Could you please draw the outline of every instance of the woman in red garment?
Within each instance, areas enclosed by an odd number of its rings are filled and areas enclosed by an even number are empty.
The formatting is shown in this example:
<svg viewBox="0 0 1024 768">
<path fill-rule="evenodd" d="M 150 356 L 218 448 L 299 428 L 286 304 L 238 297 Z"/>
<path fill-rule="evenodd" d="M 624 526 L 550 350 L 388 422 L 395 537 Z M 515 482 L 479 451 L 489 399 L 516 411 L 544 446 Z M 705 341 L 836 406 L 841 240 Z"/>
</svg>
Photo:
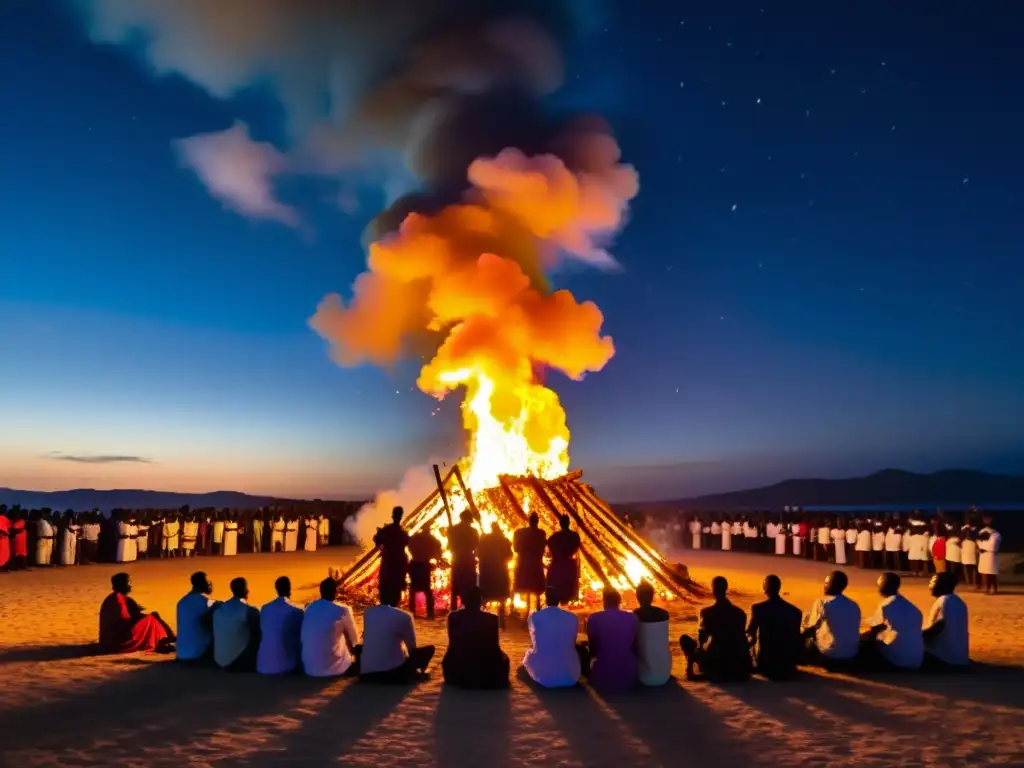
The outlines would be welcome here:
<svg viewBox="0 0 1024 768">
<path fill-rule="evenodd" d="M 556 590 L 561 601 L 571 602 L 577 599 L 579 594 L 579 565 L 578 554 L 581 548 L 581 540 L 578 533 L 570 529 L 570 519 L 566 514 L 559 516 L 560 530 L 550 536 L 547 543 L 551 558 L 547 576 L 547 588 Z"/>
<path fill-rule="evenodd" d="M 11 522 L 7 515 L 7 509 L 5 505 L 0 505 L 0 569 L 4 569 L 8 564 L 11 555 L 10 538 L 10 532 Z"/>
<path fill-rule="evenodd" d="M 26 520 L 23 512 L 16 509 L 11 512 L 11 559 L 8 568 L 15 570 L 26 568 L 28 564 L 28 534 Z"/>
<path fill-rule="evenodd" d="M 171 629 L 156 613 L 144 614 L 137 602 L 128 596 L 131 591 L 131 580 L 128 573 L 116 573 L 111 579 L 113 592 L 103 601 L 100 612 L 99 642 L 102 651 L 109 653 L 128 653 L 140 651 L 167 653 L 174 650 L 175 635 Z"/>
</svg>

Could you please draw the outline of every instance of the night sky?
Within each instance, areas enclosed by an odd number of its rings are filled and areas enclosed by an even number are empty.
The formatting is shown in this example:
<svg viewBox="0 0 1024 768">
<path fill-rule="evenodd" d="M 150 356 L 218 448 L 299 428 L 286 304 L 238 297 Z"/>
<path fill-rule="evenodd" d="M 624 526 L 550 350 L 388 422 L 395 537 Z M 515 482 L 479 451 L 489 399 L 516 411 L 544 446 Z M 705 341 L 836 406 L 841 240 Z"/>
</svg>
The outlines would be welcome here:
<svg viewBox="0 0 1024 768">
<path fill-rule="evenodd" d="M 1019 43 L 1024 7 L 995 2 L 620 2 L 590 7 L 570 51 L 560 102 L 605 115 L 641 180 L 628 225 L 612 245 L 620 273 L 570 267 L 553 274 L 554 284 L 599 304 L 618 351 L 606 368 L 578 383 L 551 376 L 568 412 L 574 464 L 610 499 L 662 498 L 747 487 L 795 476 L 850 476 L 889 467 L 926 471 L 952 467 L 1024 473 L 1024 196 L 1024 52 Z M 245 123 L 254 138 L 290 150 L 285 111 L 273 90 L 261 84 L 222 97 L 179 75 L 154 72 L 139 45 L 96 45 L 72 2 L 13 0 L 0 10 L 0 168 L 0 361 L 0 485 L 32 489 L 136 487 L 334 497 L 362 495 L 395 482 L 410 465 L 461 454 L 457 399 L 437 405 L 414 387 L 416 367 L 342 369 L 330 361 L 324 343 L 306 324 L 324 293 L 347 290 L 366 262 L 360 233 L 394 190 L 365 172 L 282 182 L 263 216 L 242 215 L 211 196 L 175 150 L 175 141 Z"/>
</svg>

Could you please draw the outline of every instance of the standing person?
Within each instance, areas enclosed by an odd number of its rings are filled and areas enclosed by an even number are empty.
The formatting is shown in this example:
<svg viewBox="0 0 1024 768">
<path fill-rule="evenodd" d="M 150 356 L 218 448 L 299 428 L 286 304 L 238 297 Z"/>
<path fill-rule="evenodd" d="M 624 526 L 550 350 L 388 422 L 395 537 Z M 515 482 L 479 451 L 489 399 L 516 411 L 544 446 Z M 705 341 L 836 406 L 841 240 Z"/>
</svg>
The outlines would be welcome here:
<svg viewBox="0 0 1024 768">
<path fill-rule="evenodd" d="M 913 572 L 913 567 L 910 555 L 912 547 L 912 532 L 909 520 L 902 528 L 900 565 L 900 570 Z"/>
<path fill-rule="evenodd" d="M 379 587 L 382 591 L 386 587 L 392 587 L 401 592 L 405 591 L 408 568 L 407 546 L 409 541 L 409 534 L 401 527 L 401 521 L 404 515 L 404 508 L 397 506 L 392 509 L 392 522 L 378 529 L 374 536 L 373 543 L 380 549 Z"/>
<path fill-rule="evenodd" d="M 236 578 L 229 583 L 233 597 L 213 611 L 213 638 L 214 660 L 220 668 L 235 672 L 255 672 L 258 650 L 260 642 L 260 620 L 259 611 L 248 603 L 249 589 L 245 578 Z"/>
<path fill-rule="evenodd" d="M 98 512 L 84 513 L 80 519 L 82 525 L 77 555 L 79 563 L 84 564 L 97 562 L 98 555 L 100 532 L 101 531 L 100 516 Z"/>
<path fill-rule="evenodd" d="M 187 516 L 181 524 L 181 548 L 184 557 L 193 557 L 199 540 L 199 532 L 200 524 L 195 514 L 192 514 Z"/>
<path fill-rule="evenodd" d="M 264 518 L 264 511 L 260 509 L 252 515 L 251 523 L 252 535 L 252 552 L 259 553 L 263 551 L 263 535 L 265 523 Z"/>
<path fill-rule="evenodd" d="M 257 655 L 257 672 L 270 675 L 287 674 L 301 670 L 302 639 L 301 635 L 304 618 L 303 609 L 291 602 L 292 587 L 289 577 L 282 576 L 275 581 L 275 589 L 278 597 L 261 608 L 260 613 L 261 640 Z"/>
<path fill-rule="evenodd" d="M 775 537 L 774 535 L 775 555 L 786 555 L 787 551 L 788 525 L 780 518 L 776 521 Z"/>
<path fill-rule="evenodd" d="M 838 565 L 846 565 L 846 529 L 841 519 L 837 518 L 834 526 L 830 532 L 832 541 L 833 557 L 833 562 Z"/>
<path fill-rule="evenodd" d="M 794 555 L 797 557 L 809 557 L 808 534 L 808 523 L 805 515 L 802 514 L 797 524 L 797 530 L 794 542 Z"/>
<path fill-rule="evenodd" d="M 944 523 L 939 522 L 931 541 L 931 552 L 932 560 L 936 574 L 943 573 L 947 570 L 947 547 L 946 528 Z"/>
<path fill-rule="evenodd" d="M 222 555 L 226 556 L 237 556 L 239 527 L 236 514 L 230 511 L 225 511 L 225 515 L 222 546 L 223 545 Z"/>
<path fill-rule="evenodd" d="M 722 526 L 717 517 L 712 520 L 710 527 L 710 548 L 713 550 L 722 550 Z"/>
<path fill-rule="evenodd" d="M 925 646 L 924 668 L 931 671 L 962 670 L 969 668 L 969 632 L 968 609 L 963 600 L 955 594 L 956 578 L 952 571 L 935 574 L 929 585 L 931 593 L 936 599 L 930 611 L 927 623 L 923 630 L 923 638 Z"/>
<path fill-rule="evenodd" d="M 531 598 L 533 598 L 532 610 L 540 610 L 541 595 L 545 593 L 546 585 L 543 558 L 547 542 L 547 535 L 539 526 L 539 519 L 537 513 L 531 513 L 528 520 L 528 526 L 517 530 L 513 537 L 513 549 L 516 556 L 514 570 L 514 591 L 525 597 L 528 617 L 531 610 Z"/>
<path fill-rule="evenodd" d="M 319 528 L 319 519 L 311 515 L 304 520 L 305 530 L 305 538 L 303 546 L 305 552 L 315 552 L 318 544 Z"/>
<path fill-rule="evenodd" d="M 694 550 L 700 550 L 702 542 L 702 524 L 698 516 L 694 516 L 689 525 L 689 529 L 691 536 L 691 548 Z"/>
<path fill-rule="evenodd" d="M 407 547 L 410 557 L 408 569 L 409 577 L 409 612 L 414 618 L 416 614 L 416 598 L 418 594 L 424 594 L 427 619 L 433 619 L 435 614 L 435 598 L 432 582 L 434 568 L 443 558 L 443 548 L 441 543 L 425 525 L 416 533 L 409 537 Z"/>
<path fill-rule="evenodd" d="M 818 559 L 824 562 L 832 562 L 831 537 L 831 529 L 828 523 L 824 519 L 820 519 L 818 523 Z"/>
<path fill-rule="evenodd" d="M 1001 534 L 995 529 L 993 516 L 986 514 L 983 518 L 984 526 L 978 535 L 978 546 L 979 554 L 977 570 L 980 577 L 979 588 L 984 587 L 986 594 L 998 594 L 999 556 L 1001 545 Z"/>
<path fill-rule="evenodd" d="M 979 586 L 978 575 L 978 553 L 977 530 L 969 521 L 961 530 L 961 554 L 963 578 L 965 583 L 971 586 Z"/>
<path fill-rule="evenodd" d="M 928 568 L 928 532 L 927 525 L 919 518 L 919 513 L 915 512 L 909 523 L 910 540 L 909 557 L 911 572 L 913 576 L 926 576 Z"/>
<path fill-rule="evenodd" d="M 896 520 L 891 520 L 885 535 L 885 545 L 886 559 L 885 566 L 894 571 L 902 570 L 900 553 L 902 545 L 902 534 Z"/>
<path fill-rule="evenodd" d="M 116 557 L 116 562 L 121 563 L 133 562 L 136 559 L 134 535 L 132 531 L 131 519 L 128 511 L 126 510 L 120 513 L 117 523 L 118 533 Z"/>
<path fill-rule="evenodd" d="M 65 515 L 66 521 L 62 531 L 62 536 L 60 544 L 61 550 L 61 556 L 60 560 L 61 564 L 66 566 L 77 564 L 78 548 L 81 526 L 73 511 L 68 510 Z"/>
<path fill-rule="evenodd" d="M 301 624 L 301 655 L 303 668 L 306 675 L 314 677 L 335 677 L 347 674 L 357 662 L 357 630 L 351 611 L 348 606 L 336 602 L 338 585 L 334 578 L 327 578 L 320 583 L 320 598 L 307 606 Z"/>
<path fill-rule="evenodd" d="M 297 516 L 293 512 L 286 520 L 284 548 L 286 552 L 297 552 L 299 525 L 299 521 Z"/>
<path fill-rule="evenodd" d="M 872 543 L 872 533 L 868 520 L 861 520 L 859 527 L 855 532 L 856 536 L 854 547 L 857 566 L 862 569 L 866 569 L 870 567 L 870 562 Z"/>
<path fill-rule="evenodd" d="M 451 554 L 451 574 L 452 606 L 457 607 L 461 604 L 462 596 L 468 588 L 478 584 L 477 566 L 480 539 L 478 531 L 473 527 L 473 520 L 470 510 L 464 510 L 456 524 L 448 530 L 448 543 Z"/>
<path fill-rule="evenodd" d="M 868 621 L 870 628 L 862 636 L 858 662 L 868 669 L 889 670 L 918 670 L 923 662 L 924 648 L 922 629 L 922 613 L 899 592 L 901 581 L 897 574 L 890 572 L 879 577 L 878 582 L 879 593 L 883 599 L 875 613 Z"/>
<path fill-rule="evenodd" d="M 767 600 L 752 605 L 747 634 L 755 659 L 757 673 L 771 680 L 779 681 L 791 679 L 796 676 L 802 653 L 801 623 L 802 619 L 801 611 L 781 597 L 781 579 L 775 575 L 768 575 L 763 582 L 763 591 Z"/>
<path fill-rule="evenodd" d="M 738 517 L 732 521 L 731 540 L 732 549 L 742 549 L 744 544 L 743 539 L 743 525 Z"/>
<path fill-rule="evenodd" d="M 513 552 L 511 543 L 501 530 L 496 521 L 491 523 L 489 532 L 480 537 L 479 552 L 479 585 L 482 599 L 485 603 L 498 602 L 498 610 L 499 624 L 504 628 L 507 601 L 511 598 L 511 583 L 509 565 L 513 558 Z"/>
<path fill-rule="evenodd" d="M 806 641 L 807 663 L 828 668 L 838 668 L 853 662 L 859 652 L 861 613 L 859 606 L 844 595 L 849 580 L 843 571 L 833 571 L 826 579 L 824 586 L 824 596 L 816 601 L 802 623 L 803 635 Z"/>
<path fill-rule="evenodd" d="M 549 589 L 553 588 L 559 593 L 559 604 L 577 599 L 579 592 L 579 567 L 578 554 L 581 548 L 581 541 L 578 533 L 570 529 L 570 519 L 568 515 L 559 516 L 560 530 L 551 535 L 548 541 L 548 550 L 551 556 L 547 577 L 547 584 Z"/>
<path fill-rule="evenodd" d="M 959 582 L 963 578 L 962 569 L 961 542 L 959 529 L 947 523 L 946 530 L 946 570 L 953 574 L 955 582 Z"/>
<path fill-rule="evenodd" d="M 712 590 L 715 600 L 714 604 L 701 609 L 698 636 L 696 640 L 687 635 L 680 636 L 679 643 L 687 662 L 686 675 L 688 680 L 705 679 L 715 682 L 736 682 L 749 679 L 751 671 L 751 659 L 746 633 L 746 613 L 728 600 L 728 582 L 723 576 L 717 576 L 712 581 Z"/>
<path fill-rule="evenodd" d="M 328 546 L 330 535 L 330 521 L 328 517 L 325 513 L 321 512 L 317 519 L 318 527 L 318 547 L 322 548 Z"/>
<path fill-rule="evenodd" d="M 749 552 L 758 552 L 758 541 L 759 531 L 757 525 L 757 521 L 752 519 L 748 519 L 744 521 L 745 549 Z"/>
<path fill-rule="evenodd" d="M 20 570 L 28 567 L 28 538 L 27 523 L 24 512 L 17 507 L 11 511 L 11 559 L 9 565 L 9 570 Z"/>
<path fill-rule="evenodd" d="M 859 531 L 857 526 L 859 521 L 850 516 L 846 521 L 845 532 L 846 555 L 848 562 L 856 562 L 856 545 Z"/>
<path fill-rule="evenodd" d="M 37 537 L 36 540 L 36 565 L 44 567 L 49 567 L 52 562 L 52 557 L 54 549 L 55 534 L 55 529 L 48 510 L 44 510 L 37 519 L 36 524 Z"/>
<path fill-rule="evenodd" d="M 286 522 L 283 516 L 279 514 L 273 520 L 271 531 L 271 552 L 281 552 L 285 551 Z"/>
<path fill-rule="evenodd" d="M 165 517 L 162 529 L 162 557 L 177 557 L 180 545 L 181 519 L 180 513 L 172 511 Z"/>
<path fill-rule="evenodd" d="M 728 552 L 732 550 L 733 523 L 727 518 L 722 522 L 721 535 L 722 550 Z"/>
<path fill-rule="evenodd" d="M 0 505 L 0 570 L 6 569 L 10 562 L 11 558 L 11 521 L 7 514 L 7 509 L 6 505 Z"/>
<path fill-rule="evenodd" d="M 871 546 L 871 567 L 877 569 L 881 569 L 885 567 L 886 550 L 886 531 L 884 522 L 877 517 L 872 523 Z"/>
<path fill-rule="evenodd" d="M 144 559 L 148 558 L 149 546 L 150 517 L 152 513 L 148 512 L 140 512 L 136 522 L 136 534 L 135 541 L 137 559 Z"/>
<path fill-rule="evenodd" d="M 214 512 L 212 532 L 213 555 L 222 555 L 224 552 L 224 540 L 225 526 L 224 511 Z"/>
</svg>

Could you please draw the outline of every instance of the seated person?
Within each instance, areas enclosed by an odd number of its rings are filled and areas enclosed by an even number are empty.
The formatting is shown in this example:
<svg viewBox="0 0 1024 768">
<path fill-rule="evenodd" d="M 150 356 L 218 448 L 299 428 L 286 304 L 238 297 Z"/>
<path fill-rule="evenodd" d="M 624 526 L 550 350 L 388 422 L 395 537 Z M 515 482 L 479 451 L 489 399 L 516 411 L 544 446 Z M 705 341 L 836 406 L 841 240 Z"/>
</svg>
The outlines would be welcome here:
<svg viewBox="0 0 1024 768">
<path fill-rule="evenodd" d="M 848 578 L 843 571 L 833 571 L 825 580 L 823 597 L 815 602 L 803 622 L 803 636 L 805 640 L 805 664 L 834 669 L 853 663 L 859 652 L 861 612 L 858 604 L 845 596 L 844 592 L 848 585 Z"/>
<path fill-rule="evenodd" d="M 923 630 L 923 637 L 925 648 L 924 667 L 930 671 L 963 670 L 969 668 L 969 630 L 967 606 L 955 592 L 957 577 L 955 573 L 949 571 L 935 574 L 931 579 L 930 588 L 932 594 L 936 599 L 931 609 L 928 619 L 928 625 Z"/>
<path fill-rule="evenodd" d="M 436 650 L 433 645 L 417 646 L 412 616 L 398 608 L 403 593 L 399 585 L 393 584 L 382 584 L 380 590 L 380 605 L 368 609 L 364 614 L 364 630 L 359 672 L 360 681 L 387 684 L 406 684 L 413 681 L 425 672 Z"/>
<path fill-rule="evenodd" d="M 681 636 L 679 642 L 687 662 L 686 678 L 693 680 L 708 680 L 714 682 L 739 682 L 749 679 L 751 672 L 751 659 L 746 634 L 746 615 L 744 611 L 730 602 L 727 597 L 728 583 L 724 577 L 718 576 L 712 580 L 712 590 L 715 600 L 713 605 L 701 609 L 697 641 L 687 635 Z"/>
<path fill-rule="evenodd" d="M 791 679 L 796 676 L 802 653 L 801 623 L 803 615 L 799 609 L 781 598 L 781 581 L 777 575 L 769 575 L 763 581 L 763 591 L 768 600 L 752 605 L 750 621 L 747 632 L 751 646 L 755 651 L 755 665 L 757 673 L 771 680 L 779 681 Z"/>
<path fill-rule="evenodd" d="M 178 632 L 177 649 L 177 661 L 198 664 L 212 664 L 212 609 L 220 603 L 209 597 L 214 587 L 205 572 L 199 571 L 191 575 L 191 591 L 178 601 L 176 612 Z"/>
<path fill-rule="evenodd" d="M 348 674 L 354 675 L 359 671 L 355 665 L 357 653 L 357 631 L 351 611 L 347 606 L 337 603 L 337 582 L 332 578 L 327 578 L 320 583 L 320 598 L 308 605 L 301 621 L 301 650 L 302 664 L 306 674 L 315 677 L 333 677 Z"/>
<path fill-rule="evenodd" d="M 286 674 L 299 671 L 301 667 L 301 641 L 300 636 L 304 615 L 303 610 L 290 601 L 292 586 L 289 578 L 282 576 L 276 580 L 275 587 L 278 597 L 260 608 L 260 643 L 257 655 L 257 671 L 261 674 Z"/>
<path fill-rule="evenodd" d="M 142 651 L 165 653 L 174 652 L 175 634 L 156 612 L 146 615 L 136 601 L 128 596 L 132 590 L 130 575 L 122 572 L 111 576 L 112 593 L 105 598 L 101 606 L 99 625 L 99 643 L 101 651 L 107 653 L 128 653 Z"/>
<path fill-rule="evenodd" d="M 546 607 L 531 614 L 527 620 L 531 641 L 531 647 L 524 656 L 523 668 L 535 683 L 546 688 L 570 687 L 578 684 L 585 661 L 590 659 L 583 646 L 578 646 L 576 641 L 579 624 L 576 615 L 560 607 L 569 602 L 560 588 L 548 586 L 545 593 Z"/>
<path fill-rule="evenodd" d="M 213 610 L 213 637 L 214 659 L 218 666 L 229 671 L 238 672 L 255 672 L 260 636 L 260 620 L 259 611 L 247 603 L 249 591 L 246 580 L 242 578 L 236 578 L 229 583 L 233 597 Z"/>
<path fill-rule="evenodd" d="M 482 597 L 480 588 L 474 585 L 466 588 L 463 597 L 463 607 L 449 614 L 447 623 L 449 646 L 441 662 L 445 684 L 468 689 L 497 689 L 509 687 L 510 660 L 500 647 L 499 619 L 496 615 L 481 610 Z"/>
<path fill-rule="evenodd" d="M 611 692 L 627 690 L 638 682 L 637 642 L 639 621 L 633 613 L 621 610 L 621 594 L 614 589 L 606 588 L 603 593 L 603 610 L 592 614 L 587 621 L 588 648 L 591 664 L 584 671 L 594 689 Z"/>
<path fill-rule="evenodd" d="M 646 686 L 662 686 L 671 678 L 672 659 L 669 641 L 669 613 L 662 608 L 653 606 L 655 591 L 651 583 L 643 582 L 636 587 L 636 595 L 639 606 L 634 612 L 639 622 L 638 629 L 638 676 L 641 683 Z"/>
<path fill-rule="evenodd" d="M 898 575 L 890 572 L 880 576 L 878 580 L 879 592 L 883 599 L 876 612 L 869 620 L 870 629 L 863 634 L 858 659 L 859 666 L 870 671 L 907 671 L 919 669 L 923 663 L 924 647 L 921 612 L 909 601 L 899 593 L 901 581 Z"/>
</svg>

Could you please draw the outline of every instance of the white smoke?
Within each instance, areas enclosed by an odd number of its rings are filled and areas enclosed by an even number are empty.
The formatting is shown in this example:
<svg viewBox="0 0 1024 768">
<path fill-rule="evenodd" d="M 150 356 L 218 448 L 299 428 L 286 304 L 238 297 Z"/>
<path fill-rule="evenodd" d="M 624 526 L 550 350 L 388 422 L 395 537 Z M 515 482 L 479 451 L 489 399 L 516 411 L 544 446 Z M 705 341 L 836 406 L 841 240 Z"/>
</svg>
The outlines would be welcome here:
<svg viewBox="0 0 1024 768">
<path fill-rule="evenodd" d="M 349 518 L 344 525 L 346 532 L 362 545 L 368 546 L 378 528 L 391 522 L 392 509 L 396 506 L 401 506 L 409 513 L 437 488 L 432 462 L 424 465 L 415 466 L 407 470 L 397 489 L 378 492 L 375 500 L 364 505 L 355 516 Z"/>
</svg>

